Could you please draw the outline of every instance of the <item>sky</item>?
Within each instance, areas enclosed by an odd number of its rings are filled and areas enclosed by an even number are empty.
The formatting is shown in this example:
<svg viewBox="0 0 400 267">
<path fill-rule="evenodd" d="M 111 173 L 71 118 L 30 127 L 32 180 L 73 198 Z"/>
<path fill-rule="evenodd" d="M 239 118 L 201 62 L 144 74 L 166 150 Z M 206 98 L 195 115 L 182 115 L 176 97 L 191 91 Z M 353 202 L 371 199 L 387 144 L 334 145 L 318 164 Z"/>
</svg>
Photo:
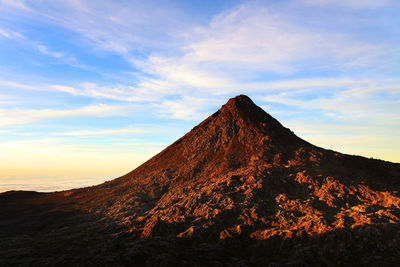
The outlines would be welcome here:
<svg viewBox="0 0 400 267">
<path fill-rule="evenodd" d="M 0 191 L 21 190 L 53 191 L 97 184 L 120 176 L 130 171 L 173 142 L 215 111 L 230 98 L 245 93 L 258 105 L 304 139 L 316 145 L 346 153 L 400 163 L 400 2 L 395 0 L 284 0 L 242 1 L 237 0 L 139 1 L 42 0 L 38 1 L 0 0 Z"/>
</svg>

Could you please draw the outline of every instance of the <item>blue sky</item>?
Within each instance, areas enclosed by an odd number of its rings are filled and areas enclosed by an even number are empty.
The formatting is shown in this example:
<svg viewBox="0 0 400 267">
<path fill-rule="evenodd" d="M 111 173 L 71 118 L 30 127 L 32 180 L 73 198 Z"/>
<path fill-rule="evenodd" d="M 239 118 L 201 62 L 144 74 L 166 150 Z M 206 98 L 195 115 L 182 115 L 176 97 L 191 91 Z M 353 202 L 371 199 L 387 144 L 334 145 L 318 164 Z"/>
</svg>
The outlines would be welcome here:
<svg viewBox="0 0 400 267">
<path fill-rule="evenodd" d="M 245 94 L 301 137 L 317 145 L 347 153 L 400 162 L 400 2 L 392 0 L 376 0 L 222 1 L 91 1 L 86 0 L 45 1 L 0 0 L 0 190 L 19 189 L 56 190 L 98 183 L 120 176 L 134 168 L 178 138 L 216 110 L 232 96 Z"/>
</svg>

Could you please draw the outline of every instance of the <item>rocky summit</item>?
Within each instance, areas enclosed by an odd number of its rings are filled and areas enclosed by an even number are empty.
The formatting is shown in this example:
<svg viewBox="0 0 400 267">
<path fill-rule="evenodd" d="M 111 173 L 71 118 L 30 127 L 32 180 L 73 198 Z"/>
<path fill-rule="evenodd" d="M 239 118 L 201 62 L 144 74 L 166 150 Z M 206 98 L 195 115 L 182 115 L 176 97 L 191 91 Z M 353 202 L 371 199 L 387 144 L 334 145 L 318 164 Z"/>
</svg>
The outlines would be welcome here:
<svg viewBox="0 0 400 267">
<path fill-rule="evenodd" d="M 231 99 L 216 112 L 167 148 L 128 174 L 96 186 L 51 193 L 12 191 L 0 194 L 0 266 L 311 266 L 346 266 L 351 265 L 392 266 L 400 264 L 400 164 L 348 155 L 317 147 L 301 139 L 256 105 L 247 96 L 241 95 Z"/>
</svg>

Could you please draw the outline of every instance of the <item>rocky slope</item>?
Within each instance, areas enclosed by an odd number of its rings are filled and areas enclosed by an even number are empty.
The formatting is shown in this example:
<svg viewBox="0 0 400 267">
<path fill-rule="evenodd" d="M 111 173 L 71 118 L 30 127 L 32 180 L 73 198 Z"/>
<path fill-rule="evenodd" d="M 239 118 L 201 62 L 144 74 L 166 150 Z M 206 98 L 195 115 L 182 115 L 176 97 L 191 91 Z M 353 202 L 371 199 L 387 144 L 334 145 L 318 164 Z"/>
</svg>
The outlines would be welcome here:
<svg viewBox="0 0 400 267">
<path fill-rule="evenodd" d="M 47 194 L 28 192 L 11 192 L 0 194 L 0 265 L 40 265 L 187 266 L 248 266 L 359 265 L 396 265 L 400 260 L 400 194 L 400 164 L 342 154 L 314 146 L 301 139 L 253 103 L 248 97 L 242 95 L 231 99 L 215 113 L 167 148 L 133 171 L 121 177 L 97 186 Z"/>
</svg>

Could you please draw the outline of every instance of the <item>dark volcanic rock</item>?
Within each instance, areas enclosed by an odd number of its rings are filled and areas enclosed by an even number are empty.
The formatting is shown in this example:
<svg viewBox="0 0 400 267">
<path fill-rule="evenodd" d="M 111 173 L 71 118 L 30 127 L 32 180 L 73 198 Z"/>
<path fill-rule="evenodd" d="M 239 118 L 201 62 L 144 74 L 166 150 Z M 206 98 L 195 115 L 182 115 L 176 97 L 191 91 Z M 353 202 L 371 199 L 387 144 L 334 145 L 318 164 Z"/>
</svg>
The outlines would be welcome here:
<svg viewBox="0 0 400 267">
<path fill-rule="evenodd" d="M 12 192 L 0 194 L 0 265 L 41 265 L 173 266 L 240 266 L 367 265 L 394 265 L 400 261 L 400 207 L 400 164 L 346 155 L 314 146 L 298 137 L 257 106 L 246 96 L 242 95 L 231 99 L 215 113 L 167 148 L 133 171 L 121 177 L 97 186 L 54 193 Z"/>
</svg>

